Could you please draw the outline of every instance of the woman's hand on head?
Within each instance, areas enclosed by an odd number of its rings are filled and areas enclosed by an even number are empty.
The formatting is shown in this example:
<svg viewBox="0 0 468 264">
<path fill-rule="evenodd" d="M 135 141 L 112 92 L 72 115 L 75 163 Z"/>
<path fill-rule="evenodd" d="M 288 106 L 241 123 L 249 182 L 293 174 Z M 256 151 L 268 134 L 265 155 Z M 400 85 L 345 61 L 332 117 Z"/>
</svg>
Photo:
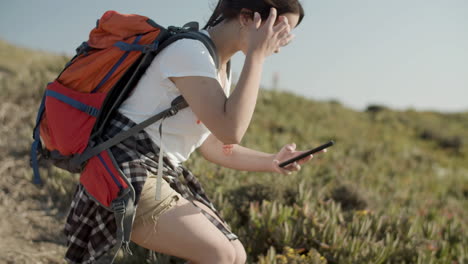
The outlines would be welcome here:
<svg viewBox="0 0 468 264">
<path fill-rule="evenodd" d="M 312 159 L 314 155 L 310 155 L 283 168 L 278 165 L 285 161 L 300 155 L 306 151 L 296 151 L 296 143 L 286 145 L 276 154 L 273 157 L 272 163 L 273 171 L 282 174 L 290 174 L 295 171 L 300 171 L 302 165 L 306 163 Z M 322 152 L 326 152 L 325 148 Z"/>
<path fill-rule="evenodd" d="M 277 19 L 277 12 L 275 8 L 272 8 L 269 16 L 263 24 L 259 13 L 255 12 L 253 22 L 249 25 L 247 54 L 255 55 L 264 58 L 275 52 L 279 52 L 280 47 L 287 45 L 295 35 L 290 34 L 291 29 L 287 19 L 284 15 L 278 18 L 278 23 L 274 24 Z"/>
</svg>

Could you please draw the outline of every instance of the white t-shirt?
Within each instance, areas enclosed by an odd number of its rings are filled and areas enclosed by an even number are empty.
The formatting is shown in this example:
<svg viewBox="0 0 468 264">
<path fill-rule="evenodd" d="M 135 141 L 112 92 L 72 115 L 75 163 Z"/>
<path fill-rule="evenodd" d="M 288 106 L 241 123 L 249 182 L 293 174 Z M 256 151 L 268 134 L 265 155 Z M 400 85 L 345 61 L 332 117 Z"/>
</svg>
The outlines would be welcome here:
<svg viewBox="0 0 468 264">
<path fill-rule="evenodd" d="M 135 122 L 139 123 L 170 107 L 172 101 L 181 94 L 169 77 L 200 76 L 214 78 L 222 85 L 213 59 L 208 50 L 200 40 L 182 39 L 173 43 L 158 54 L 142 77 L 132 93 L 119 108 L 119 112 Z M 160 142 L 159 125 L 161 120 L 144 129 L 158 146 L 163 146 L 164 152 L 173 162 L 180 163 L 186 161 L 194 150 L 200 146 L 211 132 L 201 123 L 189 107 L 180 111 L 175 115 L 164 120 L 162 128 L 162 143 Z M 227 80 L 224 89 L 225 94 L 229 97 L 230 80 Z M 202 30 L 202 32 L 209 36 L 208 31 Z"/>
</svg>

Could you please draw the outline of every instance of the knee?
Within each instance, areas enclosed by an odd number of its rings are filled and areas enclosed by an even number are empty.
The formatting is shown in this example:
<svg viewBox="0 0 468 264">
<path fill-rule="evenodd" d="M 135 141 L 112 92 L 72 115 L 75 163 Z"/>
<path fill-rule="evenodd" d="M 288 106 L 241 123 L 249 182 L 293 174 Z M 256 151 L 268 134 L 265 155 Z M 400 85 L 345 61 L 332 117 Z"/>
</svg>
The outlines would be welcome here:
<svg viewBox="0 0 468 264">
<path fill-rule="evenodd" d="M 235 250 L 235 264 L 245 264 L 247 259 L 247 255 L 245 250 L 242 244 L 239 245 L 241 246 L 236 247 Z"/>
<path fill-rule="evenodd" d="M 203 259 L 196 261 L 196 263 L 202 263 L 225 264 L 229 264 L 240 263 L 236 261 L 237 253 L 234 247 L 228 242 L 216 245 L 216 247 L 212 248 L 203 254 L 204 255 Z"/>
<path fill-rule="evenodd" d="M 229 243 L 224 243 L 226 244 L 222 247 L 219 247 L 213 255 L 215 255 L 216 261 L 213 263 L 219 263 L 234 264 L 236 260 L 236 251 L 233 246 Z"/>
</svg>

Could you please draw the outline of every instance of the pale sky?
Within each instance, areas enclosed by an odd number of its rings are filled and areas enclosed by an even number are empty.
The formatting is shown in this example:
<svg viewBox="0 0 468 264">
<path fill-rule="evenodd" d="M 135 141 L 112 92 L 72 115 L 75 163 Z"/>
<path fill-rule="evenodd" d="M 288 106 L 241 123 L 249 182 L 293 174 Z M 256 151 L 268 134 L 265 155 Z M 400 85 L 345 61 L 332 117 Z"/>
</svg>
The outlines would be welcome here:
<svg viewBox="0 0 468 264">
<path fill-rule="evenodd" d="M 279 53 L 267 59 L 262 82 L 264 86 L 271 86 L 273 73 L 280 73 L 279 88 L 317 100 L 337 100 L 357 110 L 363 110 L 368 104 L 382 104 L 397 109 L 435 110 L 447 112 L 468 111 L 468 0 L 302 0 L 306 15 L 304 21 L 295 31 L 296 39 Z M 107 10 L 146 15 L 162 25 L 181 25 L 194 19 L 204 25 L 211 13 L 215 0 L 144 0 L 139 1 L 101 0 L 60 1 L 56 0 L 0 0 L 0 38 L 27 47 L 71 55 L 79 44 L 87 39 L 89 30 L 93 28 L 97 19 Z M 233 71 L 239 73 L 242 67 L 243 55 L 238 53 L 233 60 Z"/>
</svg>

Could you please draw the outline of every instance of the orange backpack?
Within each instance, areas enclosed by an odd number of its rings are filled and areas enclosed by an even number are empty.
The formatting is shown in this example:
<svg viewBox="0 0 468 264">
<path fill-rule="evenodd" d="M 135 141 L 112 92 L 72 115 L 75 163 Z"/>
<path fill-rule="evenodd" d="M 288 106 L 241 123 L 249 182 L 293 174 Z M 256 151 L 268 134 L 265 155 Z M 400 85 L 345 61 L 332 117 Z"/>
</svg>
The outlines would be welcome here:
<svg viewBox="0 0 468 264">
<path fill-rule="evenodd" d="M 172 27 L 164 28 L 145 16 L 120 14 L 114 11 L 107 11 L 98 21 L 96 27 L 90 32 L 89 39 L 77 49 L 77 53 L 55 80 L 48 84 L 39 109 L 33 134 L 34 141 L 31 150 L 31 163 L 34 173 L 34 183 L 41 183 L 38 159 L 46 159 L 59 167 L 75 173 L 80 173 L 80 182 L 92 198 L 107 209 L 114 212 L 119 227 L 123 226 L 122 237 L 117 237 L 120 242 L 128 243 L 132 219 L 128 216 L 134 213 L 133 203 L 135 195 L 129 181 L 112 158 L 109 148 L 135 134 L 160 119 L 175 115 L 179 110 L 188 106 L 181 95 L 172 102 L 172 107 L 125 131 L 106 141 L 101 140 L 101 136 L 110 117 L 127 97 L 158 53 L 176 40 L 187 38 L 199 40 L 207 47 L 215 62 L 218 63 L 215 47 L 210 38 L 198 31 L 198 24 L 194 22 L 187 24 L 183 27 Z"/>
</svg>

